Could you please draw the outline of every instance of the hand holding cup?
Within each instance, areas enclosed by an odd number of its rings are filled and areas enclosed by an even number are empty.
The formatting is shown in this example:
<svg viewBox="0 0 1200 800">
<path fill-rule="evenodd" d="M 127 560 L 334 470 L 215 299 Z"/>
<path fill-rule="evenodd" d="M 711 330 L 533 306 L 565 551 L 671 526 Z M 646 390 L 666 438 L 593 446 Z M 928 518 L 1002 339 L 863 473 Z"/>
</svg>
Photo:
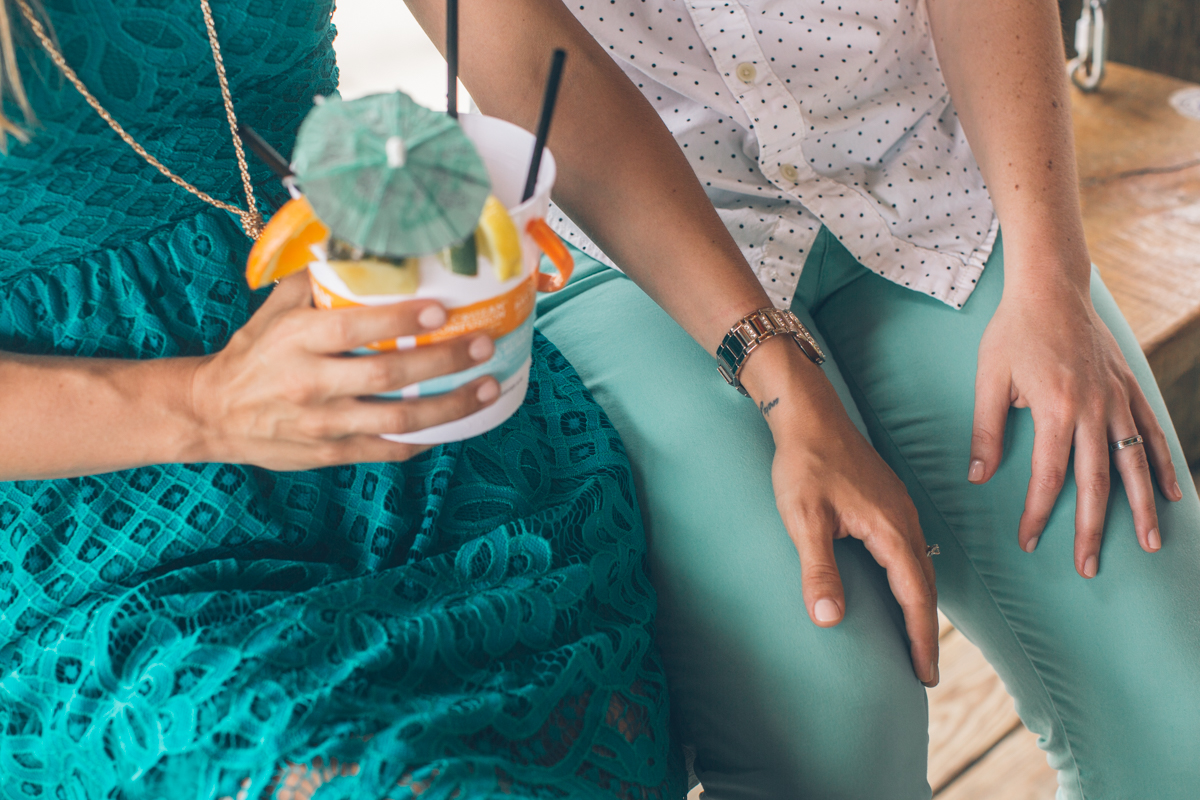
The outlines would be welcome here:
<svg viewBox="0 0 1200 800">
<path fill-rule="evenodd" d="M 487 361 L 495 351 L 491 339 L 485 334 L 468 335 L 417 348 L 353 356 L 344 355 L 373 342 L 429 333 L 446 322 L 446 309 L 436 301 L 420 299 L 395 304 L 327 310 L 313 308 L 310 283 L 302 273 L 281 280 L 265 304 L 220 352 L 200 361 L 193 378 L 192 407 L 204 437 L 209 460 L 253 464 L 274 470 L 300 470 L 348 463 L 404 461 L 430 447 L 380 439 L 380 434 L 416 431 L 469 416 L 494 402 L 500 393 L 496 378 L 486 375 L 444 394 L 399 401 L 370 397 L 440 376 L 460 372 Z"/>
</svg>

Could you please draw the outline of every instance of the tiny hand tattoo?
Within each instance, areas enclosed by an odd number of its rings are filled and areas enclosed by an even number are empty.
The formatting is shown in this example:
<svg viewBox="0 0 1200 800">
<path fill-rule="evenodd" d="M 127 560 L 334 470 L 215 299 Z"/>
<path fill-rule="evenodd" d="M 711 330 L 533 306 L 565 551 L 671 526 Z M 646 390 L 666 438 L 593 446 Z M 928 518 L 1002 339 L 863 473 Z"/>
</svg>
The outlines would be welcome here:
<svg viewBox="0 0 1200 800">
<path fill-rule="evenodd" d="M 764 417 L 769 416 L 771 410 L 779 404 L 779 398 L 776 398 L 768 403 L 764 403 L 760 401 L 759 406 L 760 410 Z"/>
</svg>

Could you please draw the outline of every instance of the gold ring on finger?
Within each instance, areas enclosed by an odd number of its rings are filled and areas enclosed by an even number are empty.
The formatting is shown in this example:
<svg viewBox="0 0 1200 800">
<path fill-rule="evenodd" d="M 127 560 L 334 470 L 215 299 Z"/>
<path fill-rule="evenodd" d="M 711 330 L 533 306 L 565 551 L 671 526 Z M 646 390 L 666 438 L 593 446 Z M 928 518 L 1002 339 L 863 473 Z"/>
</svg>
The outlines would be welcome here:
<svg viewBox="0 0 1200 800">
<path fill-rule="evenodd" d="M 1141 435 L 1135 435 L 1135 436 L 1110 443 L 1109 447 L 1111 452 L 1115 452 L 1131 446 L 1142 445 L 1145 441 Z"/>
</svg>

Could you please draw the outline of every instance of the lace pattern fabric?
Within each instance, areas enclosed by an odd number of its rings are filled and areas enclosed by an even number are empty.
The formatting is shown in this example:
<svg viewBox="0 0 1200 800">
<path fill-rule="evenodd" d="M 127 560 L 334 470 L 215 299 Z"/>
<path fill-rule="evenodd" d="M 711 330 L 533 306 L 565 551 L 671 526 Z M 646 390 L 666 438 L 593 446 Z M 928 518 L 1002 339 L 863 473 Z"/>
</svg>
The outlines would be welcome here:
<svg viewBox="0 0 1200 800">
<path fill-rule="evenodd" d="M 228 464 L 163 465 L 71 480 L 0 483 L 0 798 L 284 798 L 306 781 L 321 799 L 512 797 L 659 798 L 683 795 L 682 762 L 668 747 L 666 688 L 651 638 L 655 596 L 645 576 L 643 535 L 629 468 L 618 437 L 560 353 L 539 336 L 526 403 L 505 425 L 478 439 L 435 449 L 410 462 L 284 473 Z M 27 86 L 43 124 L 32 141 L 0 160 L 0 351 L 142 359 L 216 352 L 262 303 L 239 276 L 249 245 L 233 220 L 157 177 L 48 69 Z M 51 0 L 45 5 L 68 59 L 114 116 L 179 174 L 219 197 L 237 199 L 238 177 L 198 7 L 187 0 Z M 332 92 L 336 80 L 328 2 L 228 0 L 213 4 L 239 115 L 285 153 L 313 94 Z M 26 76 L 41 62 L 35 50 L 23 55 Z M 258 170 L 259 189 L 278 184 Z"/>
<path fill-rule="evenodd" d="M 356 771 L 329 777 L 320 797 L 663 797 L 680 794 L 678 761 L 667 752 L 667 691 L 651 641 L 654 595 L 644 573 L 644 543 L 629 470 L 619 439 L 561 355 L 540 336 L 527 404 L 512 421 L 475 441 L 441 447 L 407 464 L 357 466 L 283 475 L 231 464 L 162 466 L 73 480 L 0 484 L 0 675 L 0 769 L 5 797 L 159 797 L 259 796 L 278 782 L 278 766 L 321 758 L 355 763 Z"/>
</svg>

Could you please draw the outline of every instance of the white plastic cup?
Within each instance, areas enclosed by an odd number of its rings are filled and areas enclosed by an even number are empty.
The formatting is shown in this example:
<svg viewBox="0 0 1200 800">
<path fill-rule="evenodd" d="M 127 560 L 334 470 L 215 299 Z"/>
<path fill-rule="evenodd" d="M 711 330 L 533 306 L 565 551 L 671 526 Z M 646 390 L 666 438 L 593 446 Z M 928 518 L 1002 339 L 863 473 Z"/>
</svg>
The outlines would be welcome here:
<svg viewBox="0 0 1200 800">
<path fill-rule="evenodd" d="M 523 402 L 528 384 L 537 291 L 556 291 L 566 284 L 574 264 L 568 250 L 544 221 L 557 171 L 550 151 L 544 149 L 534 196 L 527 201 L 520 202 L 534 148 L 534 136 L 514 124 L 495 118 L 475 114 L 459 116 L 460 124 L 477 149 L 490 175 L 493 194 L 505 205 L 519 233 L 522 269 L 518 276 L 502 282 L 481 255 L 476 276 L 450 273 L 436 253 L 419 258 L 420 282 L 415 294 L 359 295 L 351 291 L 327 262 L 324 249 L 315 245 L 309 270 L 315 305 L 322 309 L 386 305 L 418 299 L 435 299 L 447 308 L 448 322 L 440 329 L 430 334 L 376 343 L 357 352 L 364 354 L 383 350 L 412 348 L 479 331 L 487 331 L 495 340 L 495 353 L 489 361 L 465 371 L 414 384 L 380 397 L 407 398 L 440 395 L 488 373 L 500 381 L 500 396 L 491 405 L 464 418 L 414 432 L 383 435 L 384 439 L 411 444 L 437 444 L 467 439 L 493 429 L 510 417 Z M 558 275 L 539 272 L 541 253 L 547 253 L 558 269 Z"/>
</svg>

